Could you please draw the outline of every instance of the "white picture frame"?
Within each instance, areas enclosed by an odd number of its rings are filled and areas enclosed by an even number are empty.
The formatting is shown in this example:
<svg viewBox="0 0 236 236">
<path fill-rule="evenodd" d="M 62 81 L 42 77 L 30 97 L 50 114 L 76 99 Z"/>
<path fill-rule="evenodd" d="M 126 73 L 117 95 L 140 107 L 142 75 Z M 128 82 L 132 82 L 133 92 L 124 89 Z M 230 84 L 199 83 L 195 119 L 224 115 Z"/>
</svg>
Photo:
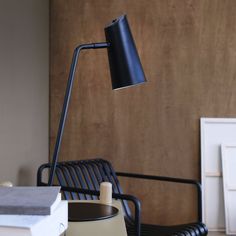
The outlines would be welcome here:
<svg viewBox="0 0 236 236">
<path fill-rule="evenodd" d="M 202 191 L 202 197 L 203 203 L 202 214 L 203 221 L 207 226 L 210 231 L 225 231 L 225 215 L 223 195 L 223 182 L 222 175 L 221 152 L 221 143 L 231 143 L 236 142 L 236 119 L 226 118 L 201 118 L 200 123 L 201 121 L 201 169 Z"/>
<path fill-rule="evenodd" d="M 226 230 L 226 234 L 229 235 L 236 235 L 236 143 L 232 144 L 221 144 L 222 162 L 223 178 L 224 200 L 225 212 Z"/>
</svg>

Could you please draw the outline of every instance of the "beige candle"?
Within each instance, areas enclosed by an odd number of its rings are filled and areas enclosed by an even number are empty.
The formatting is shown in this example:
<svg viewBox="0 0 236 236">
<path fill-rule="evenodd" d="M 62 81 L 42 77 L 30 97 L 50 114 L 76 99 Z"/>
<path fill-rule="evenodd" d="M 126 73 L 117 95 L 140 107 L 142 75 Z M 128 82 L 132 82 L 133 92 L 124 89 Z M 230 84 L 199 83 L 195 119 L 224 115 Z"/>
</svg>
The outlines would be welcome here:
<svg viewBox="0 0 236 236">
<path fill-rule="evenodd" d="M 109 182 L 102 182 L 100 185 L 100 202 L 103 204 L 109 205 L 112 204 L 112 184 Z"/>
</svg>

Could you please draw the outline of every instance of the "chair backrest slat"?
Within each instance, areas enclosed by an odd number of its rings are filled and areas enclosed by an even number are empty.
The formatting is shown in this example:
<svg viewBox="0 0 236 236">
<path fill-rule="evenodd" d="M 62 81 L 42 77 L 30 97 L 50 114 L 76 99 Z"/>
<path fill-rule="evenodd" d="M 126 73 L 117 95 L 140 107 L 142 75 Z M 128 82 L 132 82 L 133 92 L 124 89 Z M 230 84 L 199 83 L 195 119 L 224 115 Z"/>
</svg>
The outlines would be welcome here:
<svg viewBox="0 0 236 236">
<path fill-rule="evenodd" d="M 85 173 L 80 169 L 82 168 L 77 165 L 78 164 L 74 165 L 72 164 L 74 163 L 70 163 L 71 167 L 72 165 L 75 171 L 75 173 L 78 179 L 79 185 L 77 186 L 76 187 L 84 189 L 90 189 L 88 177 L 87 177 L 86 173 Z M 92 200 L 93 198 L 92 199 L 91 195 L 86 194 L 78 193 L 79 199 L 84 200 L 84 199 L 87 200 Z"/>
<path fill-rule="evenodd" d="M 59 185 L 63 186 L 67 186 L 67 183 L 64 177 L 64 172 L 61 168 L 57 166 L 56 171 L 57 180 L 59 183 Z M 63 193 L 63 196 L 65 200 L 68 200 L 72 198 L 71 195 L 71 193 L 66 191 L 61 192 Z"/>
<path fill-rule="evenodd" d="M 75 161 L 57 162 L 56 175 L 59 185 L 63 186 L 74 187 L 91 190 L 95 190 L 99 191 L 100 186 L 101 182 L 107 181 L 112 183 L 113 193 L 123 194 L 119 181 L 113 168 L 109 162 L 105 160 L 101 159 L 94 159 L 92 160 L 83 160 Z M 99 197 L 92 195 L 72 192 L 64 191 L 62 196 L 67 200 L 73 200 L 77 199 L 86 200 L 95 200 Z M 128 205 L 127 201 L 123 200 L 121 201 L 124 211 L 125 217 L 131 218 L 131 212 Z M 38 171 L 38 184 L 42 183 L 42 174 L 43 168 L 50 168 L 51 165 L 49 163 L 41 166 Z"/>
</svg>

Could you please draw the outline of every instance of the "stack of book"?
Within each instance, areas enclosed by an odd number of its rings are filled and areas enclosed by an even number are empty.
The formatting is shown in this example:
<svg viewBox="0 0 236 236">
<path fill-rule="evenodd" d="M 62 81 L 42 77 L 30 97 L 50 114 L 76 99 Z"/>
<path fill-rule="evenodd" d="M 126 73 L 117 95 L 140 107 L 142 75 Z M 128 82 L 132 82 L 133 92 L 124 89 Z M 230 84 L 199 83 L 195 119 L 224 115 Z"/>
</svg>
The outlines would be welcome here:
<svg viewBox="0 0 236 236">
<path fill-rule="evenodd" d="M 3 236 L 47 236 L 58 236 L 66 230 L 68 226 L 68 206 L 67 202 L 61 200 L 60 187 L 0 187 L 0 235 Z"/>
</svg>

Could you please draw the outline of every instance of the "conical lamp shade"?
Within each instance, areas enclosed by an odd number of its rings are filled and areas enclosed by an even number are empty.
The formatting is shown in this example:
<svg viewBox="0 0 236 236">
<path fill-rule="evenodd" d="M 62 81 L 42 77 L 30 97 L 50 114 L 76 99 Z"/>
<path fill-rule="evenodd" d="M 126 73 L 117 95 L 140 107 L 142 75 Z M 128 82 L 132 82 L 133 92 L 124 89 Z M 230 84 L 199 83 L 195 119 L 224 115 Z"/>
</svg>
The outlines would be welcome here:
<svg viewBox="0 0 236 236">
<path fill-rule="evenodd" d="M 112 88 L 115 89 L 134 85 L 145 82 L 146 80 L 138 54 L 136 48 L 129 26 L 127 19 L 125 15 L 124 15 L 113 21 L 113 22 L 105 28 L 106 41 L 109 43 L 108 51 L 108 55 L 111 75 L 112 83 Z"/>
</svg>

